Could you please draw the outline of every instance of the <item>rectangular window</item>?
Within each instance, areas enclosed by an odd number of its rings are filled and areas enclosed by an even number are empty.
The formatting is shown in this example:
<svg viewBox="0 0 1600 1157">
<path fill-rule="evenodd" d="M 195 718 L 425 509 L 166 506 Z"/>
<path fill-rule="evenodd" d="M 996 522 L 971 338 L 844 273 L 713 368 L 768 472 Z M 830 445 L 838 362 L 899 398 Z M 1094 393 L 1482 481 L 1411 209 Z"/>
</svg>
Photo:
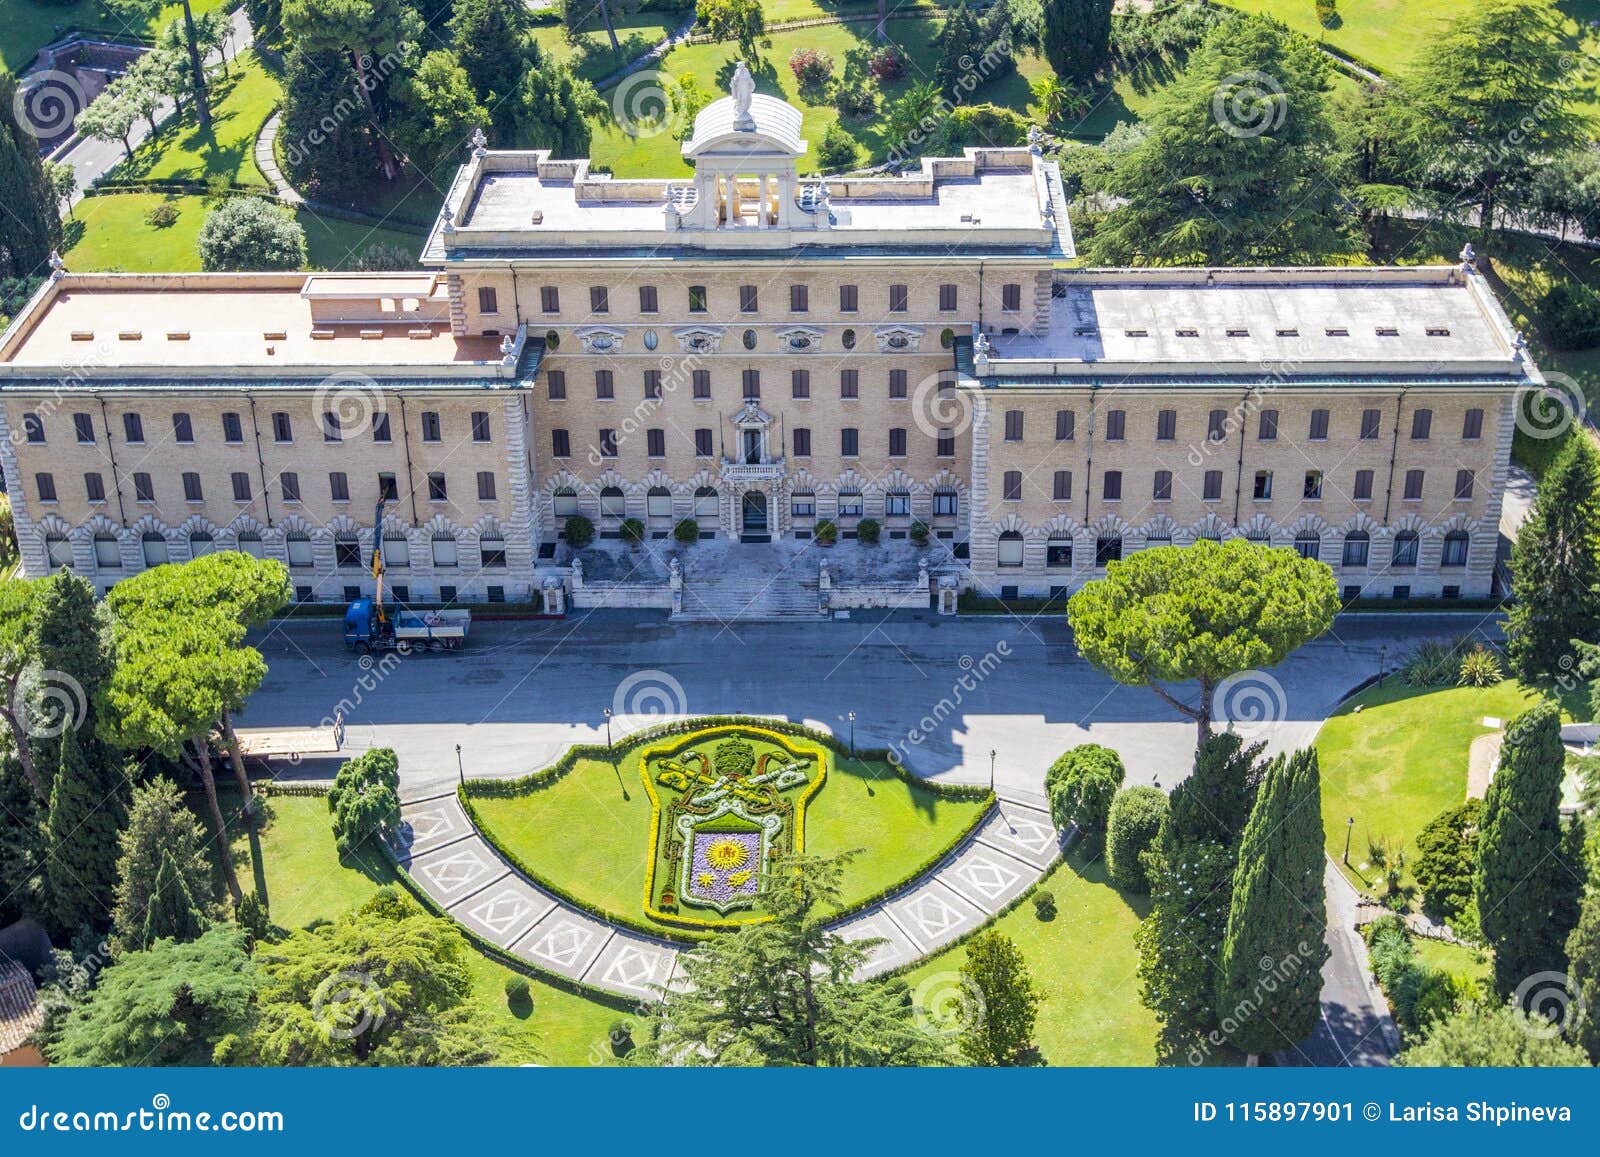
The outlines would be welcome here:
<svg viewBox="0 0 1600 1157">
<path fill-rule="evenodd" d="M 958 293 L 956 284 L 940 284 L 939 293 L 939 309 L 943 312 L 955 311 L 958 307 Z"/>
<path fill-rule="evenodd" d="M 837 502 L 837 512 L 841 517 L 858 518 L 862 516 L 864 511 L 862 495 L 859 491 L 847 491 L 840 492 Z"/>
<path fill-rule="evenodd" d="M 478 308 L 480 313 L 492 314 L 498 312 L 497 293 L 496 288 L 484 286 L 477 289 Z"/>
<path fill-rule="evenodd" d="M 614 398 L 614 384 L 613 371 L 606 369 L 595 370 L 595 391 L 597 400 L 610 400 Z"/>
<path fill-rule="evenodd" d="M 1376 408 L 1368 408 L 1363 410 L 1359 436 L 1361 440 L 1374 440 L 1379 437 L 1381 422 L 1381 411 Z"/>
<path fill-rule="evenodd" d="M 567 396 L 567 387 L 565 371 L 560 370 L 549 370 L 547 376 L 548 395 L 551 400 L 564 400 Z"/>
<path fill-rule="evenodd" d="M 810 399 L 810 371 L 805 369 L 794 369 L 791 373 L 791 396 L 796 399 Z"/>
<path fill-rule="evenodd" d="M 651 428 L 646 431 L 647 451 L 647 456 L 653 458 L 660 458 L 665 457 L 665 439 L 664 430 L 660 428 Z"/>
<path fill-rule="evenodd" d="M 472 441 L 480 443 L 486 443 L 491 441 L 491 432 L 489 414 L 485 411 L 473 411 L 471 415 L 471 433 Z"/>
<path fill-rule="evenodd" d="M 282 499 L 286 502 L 300 502 L 300 490 L 297 473 L 292 472 L 284 472 L 279 476 Z"/>
<path fill-rule="evenodd" d="M 1456 472 L 1454 495 L 1456 500 L 1470 499 L 1473 495 L 1475 482 L 1475 472 L 1470 469 L 1461 469 Z"/>
<path fill-rule="evenodd" d="M 889 373 L 889 399 L 904 399 L 908 397 L 908 372 L 903 369 L 892 369 Z"/>
<path fill-rule="evenodd" d="M 760 379 L 760 369 L 748 368 L 742 371 L 741 379 L 742 385 L 742 398 L 747 399 L 759 398 L 761 394 Z"/>
<path fill-rule="evenodd" d="M 394 501 L 398 499 L 398 488 L 396 475 L 391 472 L 380 472 L 377 477 L 379 496 L 386 501 Z M 386 545 L 385 555 L 390 554 Z"/>
<path fill-rule="evenodd" d="M 1075 433 L 1075 412 L 1070 410 L 1057 410 L 1055 417 L 1055 437 L 1057 441 L 1070 441 L 1074 439 Z"/>
<path fill-rule="evenodd" d="M 1419 469 L 1407 470 L 1405 475 L 1403 496 L 1405 500 L 1419 500 L 1423 497 L 1424 471 Z"/>
<path fill-rule="evenodd" d="M 545 286 L 540 289 L 541 310 L 547 314 L 559 313 L 560 309 L 558 288 L 553 286 Z"/>
<path fill-rule="evenodd" d="M 1216 442 L 1226 441 L 1228 412 L 1223 409 L 1211 409 L 1208 415 L 1207 437 L 1209 441 Z"/>
<path fill-rule="evenodd" d="M 105 493 L 103 477 L 99 472 L 88 472 L 84 474 L 87 501 L 96 503 L 105 501 Z"/>
<path fill-rule="evenodd" d="M 128 413 L 123 416 L 125 441 L 130 444 L 143 444 L 144 436 L 141 416 L 136 413 Z M 285 435 L 280 441 L 290 441 L 289 437 Z M 285 423 L 287 429 L 287 415 L 283 415 Z M 42 425 L 39 440 L 42 441 Z M 30 435 L 30 441 L 34 440 Z"/>
<path fill-rule="evenodd" d="M 1366 567 L 1368 560 L 1370 538 L 1362 531 L 1361 533 L 1347 535 L 1343 543 L 1341 563 L 1346 567 Z"/>
<path fill-rule="evenodd" d="M 225 444 L 241 444 L 243 440 L 240 414 L 236 412 L 224 412 L 221 419 Z"/>
<path fill-rule="evenodd" d="M 1465 440 L 1476 440 L 1481 438 L 1483 425 L 1484 411 L 1480 408 L 1471 408 L 1464 413 L 1462 437 Z"/>
<path fill-rule="evenodd" d="M 73 419 L 76 441 L 81 444 L 92 444 L 96 441 L 91 414 L 86 413 L 74 413 Z"/>
<path fill-rule="evenodd" d="M 858 287 L 854 285 L 841 285 L 839 291 L 839 306 L 840 312 L 853 313 L 858 311 Z"/>
<path fill-rule="evenodd" d="M 437 502 L 448 501 L 446 476 L 441 472 L 430 472 L 427 477 L 429 500 Z"/>
<path fill-rule="evenodd" d="M 570 457 L 570 437 L 568 429 L 556 428 L 551 430 L 552 438 L 552 457 L 563 459 Z"/>
<path fill-rule="evenodd" d="M 1272 472 L 1263 470 L 1255 472 L 1253 488 L 1253 498 L 1258 501 L 1270 500 L 1272 496 Z"/>
<path fill-rule="evenodd" d="M 1170 501 L 1172 496 L 1172 472 L 1168 470 L 1157 470 L 1154 475 L 1153 490 L 1152 496 L 1154 501 Z"/>
<path fill-rule="evenodd" d="M 182 472 L 182 481 L 185 500 L 189 502 L 203 502 L 203 493 L 200 476 L 197 472 Z"/>
<path fill-rule="evenodd" d="M 1125 440 L 1126 412 L 1119 409 L 1107 411 L 1105 437 L 1107 441 L 1120 441 Z"/>
<path fill-rule="evenodd" d="M 1209 470 L 1204 473 L 1203 484 L 1203 501 L 1220 501 L 1223 475 L 1221 470 Z"/>
<path fill-rule="evenodd" d="M 661 400 L 663 395 L 662 375 L 660 369 L 646 369 L 644 373 L 644 397 L 648 400 Z"/>
<path fill-rule="evenodd" d="M 330 488 L 330 496 L 333 502 L 348 502 L 350 498 L 348 477 L 345 472 L 336 471 L 329 474 Z"/>
<path fill-rule="evenodd" d="M 1002 286 L 1002 310 L 1006 312 L 1018 312 L 1021 308 L 1021 284 L 1007 283 Z"/>
<path fill-rule="evenodd" d="M 953 431 L 947 428 L 943 428 L 938 431 L 936 439 L 936 456 L 942 458 L 953 458 L 955 454 L 955 435 Z"/>
<path fill-rule="evenodd" d="M 957 491 L 935 491 L 933 498 L 932 514 L 937 517 L 953 517 L 957 515 L 959 507 L 959 496 Z"/>
<path fill-rule="evenodd" d="M 1003 478 L 1003 500 L 1012 501 L 1020 501 L 1022 497 L 1022 472 L 1015 470 L 1005 471 Z"/>
<path fill-rule="evenodd" d="M 797 493 L 792 496 L 791 511 L 793 517 L 809 519 L 815 517 L 815 500 L 814 495 L 807 493 Z"/>
<path fill-rule="evenodd" d="M 753 285 L 742 285 L 739 290 L 740 312 L 751 313 L 758 311 L 758 287 Z"/>
<path fill-rule="evenodd" d="M 1372 492 L 1374 477 L 1374 472 L 1369 469 L 1361 469 L 1356 472 L 1353 493 L 1354 500 L 1361 501 L 1369 501 L 1372 497 Z"/>
<path fill-rule="evenodd" d="M 908 312 L 908 287 L 902 283 L 889 286 L 889 301 L 888 308 L 890 312 Z"/>
<path fill-rule="evenodd" d="M 231 479 L 234 501 L 244 503 L 251 501 L 251 490 L 250 477 L 247 472 L 232 472 Z"/>
<path fill-rule="evenodd" d="M 1323 477 L 1322 472 L 1317 470 L 1309 470 L 1305 472 L 1303 487 L 1303 500 L 1315 501 L 1322 499 Z"/>
<path fill-rule="evenodd" d="M 1259 416 L 1258 439 L 1264 441 L 1277 439 L 1278 423 L 1278 411 L 1274 409 L 1263 409 Z"/>
<path fill-rule="evenodd" d="M 694 432 L 694 438 L 695 454 L 700 457 L 710 457 L 713 453 L 713 431 L 709 428 L 696 428 Z"/>
<path fill-rule="evenodd" d="M 1053 477 L 1053 500 L 1058 501 L 1070 501 L 1072 497 L 1072 473 L 1068 470 L 1056 470 Z"/>
<path fill-rule="evenodd" d="M 908 492 L 901 491 L 885 494 L 885 513 L 887 517 L 908 517 L 910 512 L 910 496 Z"/>
<path fill-rule="evenodd" d="M 57 502 L 57 495 L 52 473 L 40 472 L 35 474 L 35 485 L 37 497 L 41 502 Z"/>
<path fill-rule="evenodd" d="M 1120 535 L 1104 535 L 1097 538 L 1096 547 L 1096 566 L 1102 568 L 1106 566 L 1111 562 L 1120 560 L 1122 556 L 1122 539 Z"/>
<path fill-rule="evenodd" d="M 46 442 L 44 426 L 41 416 L 33 411 L 23 414 L 23 419 L 26 441 L 31 444 L 42 444 Z M 129 415 L 125 417 L 138 417 L 135 415 Z M 127 439 L 132 442 L 134 438 Z"/>
<path fill-rule="evenodd" d="M 1122 472 L 1115 470 L 1105 472 L 1103 484 L 1103 498 L 1107 501 L 1119 501 L 1122 496 Z"/>
<path fill-rule="evenodd" d="M 890 428 L 888 441 L 890 457 L 904 457 L 907 453 L 907 430 L 903 428 Z"/>
<path fill-rule="evenodd" d="M 604 286 L 590 286 L 590 312 L 594 314 L 605 314 L 609 312 L 609 297 L 608 288 Z"/>
<path fill-rule="evenodd" d="M 1004 437 L 1006 441 L 1019 441 L 1023 440 L 1024 418 L 1023 410 L 1009 410 L 1005 412 L 1004 425 Z"/>
<path fill-rule="evenodd" d="M 1310 440 L 1320 441 L 1328 439 L 1329 423 L 1329 410 L 1323 408 L 1313 409 L 1310 417 L 1309 436 Z"/>
<path fill-rule="evenodd" d="M 688 289 L 688 308 L 690 313 L 702 313 L 708 310 L 706 287 L 702 285 L 690 285 Z"/>
<path fill-rule="evenodd" d="M 650 285 L 639 286 L 639 308 L 641 313 L 653 314 L 658 312 L 658 302 L 657 287 Z"/>
<path fill-rule="evenodd" d="M 692 371 L 692 398 L 705 401 L 711 397 L 711 379 L 709 370 L 697 369 Z"/>
<path fill-rule="evenodd" d="M 1174 441 L 1176 437 L 1176 425 L 1177 411 L 1172 409 L 1163 409 L 1158 412 L 1156 437 L 1157 441 Z"/>
<path fill-rule="evenodd" d="M 338 443 L 342 441 L 341 417 L 335 411 L 324 411 L 322 415 L 323 436 L 325 443 Z"/>
<path fill-rule="evenodd" d="M 792 435 L 793 439 L 793 451 L 796 457 L 809 457 L 811 453 L 811 431 L 807 428 L 795 428 Z"/>
<path fill-rule="evenodd" d="M 802 284 L 795 284 L 790 286 L 790 311 L 795 312 L 807 312 L 809 307 L 809 291 L 807 286 Z"/>
<path fill-rule="evenodd" d="M 845 369 L 840 371 L 840 398 L 845 399 L 859 399 L 859 371 L 855 369 Z"/>
<path fill-rule="evenodd" d="M 845 457 L 856 457 L 859 452 L 859 431 L 855 428 L 841 428 L 841 455 Z"/>
<path fill-rule="evenodd" d="M 598 432 L 599 452 L 602 457 L 609 458 L 617 458 L 619 445 L 616 430 L 609 428 L 601 428 Z"/>
<path fill-rule="evenodd" d="M 1470 542 L 1469 535 L 1464 530 L 1447 533 L 1443 542 L 1440 565 L 1445 568 L 1461 568 L 1467 565 Z"/>
<path fill-rule="evenodd" d="M 1426 440 L 1430 437 L 1432 413 L 1431 409 L 1418 409 L 1413 413 L 1411 435 L 1411 440 Z"/>
<path fill-rule="evenodd" d="M 496 485 L 495 476 L 492 471 L 479 471 L 476 475 L 477 480 L 478 500 L 483 501 L 493 501 L 496 497 Z"/>
<path fill-rule="evenodd" d="M 442 441 L 442 426 L 439 412 L 423 411 L 421 417 L 422 441 L 435 443 Z"/>
<path fill-rule="evenodd" d="M 1052 539 L 1047 542 L 1046 563 L 1047 568 L 1058 569 L 1066 569 L 1072 566 L 1072 539 Z"/>
<path fill-rule="evenodd" d="M 147 472 L 135 472 L 133 476 L 136 502 L 154 502 L 155 498 L 152 475 Z"/>
</svg>

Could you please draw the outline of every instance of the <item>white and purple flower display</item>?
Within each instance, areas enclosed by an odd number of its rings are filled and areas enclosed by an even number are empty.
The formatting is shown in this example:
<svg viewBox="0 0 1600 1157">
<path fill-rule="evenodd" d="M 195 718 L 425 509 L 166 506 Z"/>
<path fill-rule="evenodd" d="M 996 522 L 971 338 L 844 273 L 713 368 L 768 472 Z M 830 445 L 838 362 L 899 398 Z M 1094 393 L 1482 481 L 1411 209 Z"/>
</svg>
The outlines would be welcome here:
<svg viewBox="0 0 1600 1157">
<path fill-rule="evenodd" d="M 737 901 L 752 897 L 758 892 L 761 862 L 762 838 L 760 832 L 694 832 L 685 899 L 696 900 L 723 908 Z"/>
</svg>

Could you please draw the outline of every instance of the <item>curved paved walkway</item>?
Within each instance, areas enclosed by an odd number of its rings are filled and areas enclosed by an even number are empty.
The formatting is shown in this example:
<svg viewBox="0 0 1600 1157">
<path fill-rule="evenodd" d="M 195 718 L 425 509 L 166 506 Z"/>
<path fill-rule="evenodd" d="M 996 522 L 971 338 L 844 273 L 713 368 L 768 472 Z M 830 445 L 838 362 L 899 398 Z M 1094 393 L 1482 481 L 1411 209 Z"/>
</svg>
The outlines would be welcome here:
<svg viewBox="0 0 1600 1157">
<path fill-rule="evenodd" d="M 276 162 L 275 153 L 275 144 L 281 124 L 282 114 L 281 109 L 273 112 L 263 125 L 256 138 L 254 146 L 254 160 L 279 201 L 291 205 L 303 204 L 305 199 L 287 180 Z"/>
<path fill-rule="evenodd" d="M 538 968 L 629 999 L 652 1000 L 678 977 L 679 946 L 612 923 L 576 907 L 535 884 L 500 856 L 471 822 L 454 791 L 403 801 L 401 828 L 390 848 L 401 868 L 456 921 L 480 937 Z M 834 929 L 849 939 L 879 938 L 883 941 L 860 971 L 861 979 L 877 975 L 932 954 L 988 920 L 1039 880 L 1060 855 L 1058 837 L 1042 800 L 1003 798 L 992 814 L 940 863 L 902 891 L 839 922 Z"/>
</svg>

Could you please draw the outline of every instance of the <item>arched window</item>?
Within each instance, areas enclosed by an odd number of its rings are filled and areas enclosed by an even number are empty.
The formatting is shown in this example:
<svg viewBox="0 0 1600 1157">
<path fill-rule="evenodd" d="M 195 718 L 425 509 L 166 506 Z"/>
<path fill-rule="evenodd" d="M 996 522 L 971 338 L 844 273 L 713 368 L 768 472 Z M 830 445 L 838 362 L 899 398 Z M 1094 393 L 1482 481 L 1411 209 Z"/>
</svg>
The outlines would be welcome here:
<svg viewBox="0 0 1600 1157">
<path fill-rule="evenodd" d="M 264 557 L 264 547 L 261 535 L 254 531 L 243 531 L 238 536 L 238 549 L 251 557 L 259 559 Z"/>
<path fill-rule="evenodd" d="M 286 550 L 289 567 L 296 569 L 308 569 L 314 567 L 314 553 L 309 535 L 303 531 L 290 531 L 286 536 Z"/>
<path fill-rule="evenodd" d="M 555 517 L 560 518 L 570 517 L 579 513 L 578 495 L 573 488 L 560 488 L 553 493 L 553 509 Z"/>
<path fill-rule="evenodd" d="M 345 530 L 335 534 L 335 567 L 342 569 L 363 569 L 359 540 L 356 532 Z"/>
<path fill-rule="evenodd" d="M 670 518 L 673 512 L 672 505 L 672 496 L 670 490 L 665 487 L 656 486 L 649 489 L 647 496 L 647 516 L 653 518 Z"/>
<path fill-rule="evenodd" d="M 1392 558 L 1392 566 L 1399 568 L 1415 567 L 1418 563 L 1419 545 L 1419 535 L 1414 531 L 1402 531 L 1394 539 Z"/>
<path fill-rule="evenodd" d="M 602 489 L 600 496 L 600 514 L 604 518 L 622 519 L 626 514 L 626 501 L 624 493 L 619 487 L 607 487 Z"/>
<path fill-rule="evenodd" d="M 438 531 L 433 535 L 432 544 L 433 565 L 438 568 L 453 568 L 458 566 L 459 558 L 458 547 L 455 537 L 450 532 Z"/>
<path fill-rule="evenodd" d="M 997 564 L 1001 567 L 1022 567 L 1024 558 L 1024 543 L 1022 533 L 1015 531 L 1005 531 L 999 535 Z"/>
<path fill-rule="evenodd" d="M 208 532 L 202 530 L 191 533 L 189 538 L 191 557 L 197 558 L 214 552 L 216 548 L 213 536 Z"/>
<path fill-rule="evenodd" d="M 94 534 L 93 542 L 96 566 L 102 569 L 116 569 L 122 566 L 119 542 L 114 535 L 104 531 Z"/>
<path fill-rule="evenodd" d="M 1296 534 L 1294 546 L 1301 558 L 1315 560 L 1319 558 L 1321 541 L 1320 535 L 1312 531 L 1301 531 Z"/>
<path fill-rule="evenodd" d="M 390 531 L 385 534 L 383 541 L 383 550 L 385 568 L 409 568 L 411 562 L 408 536 L 402 533 Z"/>
<path fill-rule="evenodd" d="M 1445 533 L 1440 565 L 1446 568 L 1460 568 L 1466 566 L 1470 542 L 1468 531 L 1458 529 Z"/>
<path fill-rule="evenodd" d="M 1355 530 L 1346 534 L 1343 544 L 1342 557 L 1342 565 L 1346 567 L 1364 567 L 1368 565 L 1370 537 L 1366 531 Z"/>
<path fill-rule="evenodd" d="M 718 492 L 713 488 L 704 486 L 696 489 L 694 503 L 694 518 L 701 523 L 714 522 L 719 518 L 719 499 Z"/>
<path fill-rule="evenodd" d="M 1051 536 L 1047 542 L 1046 564 L 1048 569 L 1069 569 L 1072 565 L 1073 540 L 1069 537 L 1063 536 Z"/>
<path fill-rule="evenodd" d="M 142 536 L 142 546 L 145 567 L 153 567 L 165 564 L 169 561 L 170 557 L 167 539 L 160 533 L 149 531 Z"/>
<path fill-rule="evenodd" d="M 48 534 L 45 539 L 47 562 L 50 569 L 70 568 L 72 564 L 72 553 L 70 543 L 64 535 L 56 534 Z"/>
</svg>

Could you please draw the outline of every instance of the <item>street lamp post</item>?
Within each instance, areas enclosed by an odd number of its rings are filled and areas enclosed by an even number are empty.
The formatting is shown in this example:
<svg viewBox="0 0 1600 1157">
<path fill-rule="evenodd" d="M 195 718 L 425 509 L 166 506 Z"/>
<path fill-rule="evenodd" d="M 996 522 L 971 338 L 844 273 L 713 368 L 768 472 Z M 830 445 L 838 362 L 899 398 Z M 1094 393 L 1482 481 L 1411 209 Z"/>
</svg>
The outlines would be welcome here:
<svg viewBox="0 0 1600 1157">
<path fill-rule="evenodd" d="M 1348 867 L 1349 863 L 1349 856 L 1351 837 L 1355 820 L 1352 815 L 1347 822 L 1347 837 L 1344 851 L 1343 860 L 1344 865 Z"/>
<path fill-rule="evenodd" d="M 603 713 L 606 721 L 607 747 L 608 753 L 613 750 L 611 723 L 613 711 L 609 708 L 605 708 Z"/>
<path fill-rule="evenodd" d="M 854 737 L 854 727 L 856 716 L 854 711 L 848 712 L 849 728 L 849 740 L 850 756 L 853 762 L 856 756 Z"/>
<path fill-rule="evenodd" d="M 989 784 L 991 795 L 995 793 L 995 762 L 997 753 L 995 749 L 991 749 L 989 753 L 991 763 Z"/>
<path fill-rule="evenodd" d="M 462 748 L 460 744 L 456 744 L 455 747 L 458 763 L 458 777 L 460 782 L 464 787 L 464 769 L 462 761 Z"/>
</svg>

